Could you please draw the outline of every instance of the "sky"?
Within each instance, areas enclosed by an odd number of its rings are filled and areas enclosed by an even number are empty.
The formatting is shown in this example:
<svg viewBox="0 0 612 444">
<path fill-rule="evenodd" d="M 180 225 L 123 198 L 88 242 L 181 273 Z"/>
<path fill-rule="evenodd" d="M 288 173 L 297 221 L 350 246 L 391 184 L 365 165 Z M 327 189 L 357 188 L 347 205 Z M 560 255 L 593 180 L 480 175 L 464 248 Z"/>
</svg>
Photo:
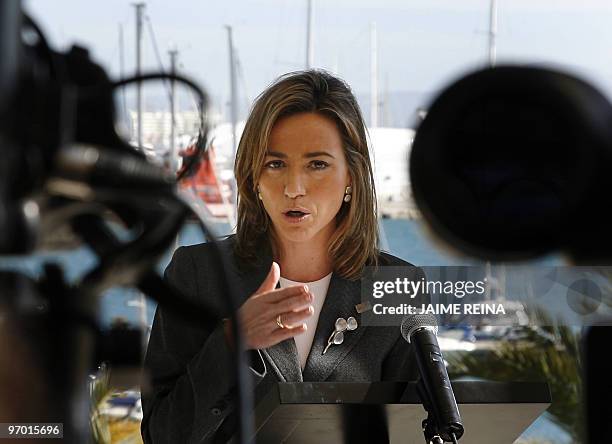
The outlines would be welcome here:
<svg viewBox="0 0 612 444">
<path fill-rule="evenodd" d="M 486 66 L 489 0 L 314 0 L 314 66 L 331 70 L 345 79 L 358 94 L 368 94 L 370 86 L 370 24 L 376 23 L 378 46 L 378 72 L 380 95 L 385 90 L 433 94 L 464 73 Z M 231 25 L 240 64 L 239 86 L 241 103 L 247 104 L 281 73 L 304 68 L 306 48 L 306 0 L 229 0 L 217 1 L 195 0 L 147 0 L 144 32 L 144 67 L 156 71 L 159 67 L 153 45 L 153 34 L 165 68 L 169 65 L 168 49 L 178 49 L 181 72 L 192 77 L 205 87 L 221 108 L 229 96 L 229 62 L 226 25 Z M 534 63 L 568 71 L 586 79 L 612 98 L 612 1 L 608 0 L 497 0 L 498 10 L 497 63 Z M 135 63 L 135 14 L 132 0 L 25 0 L 26 8 L 42 27 L 55 48 L 66 48 L 75 42 L 88 47 L 93 57 L 115 77 L 120 75 L 119 27 L 123 27 L 125 74 L 133 74 Z"/>
</svg>

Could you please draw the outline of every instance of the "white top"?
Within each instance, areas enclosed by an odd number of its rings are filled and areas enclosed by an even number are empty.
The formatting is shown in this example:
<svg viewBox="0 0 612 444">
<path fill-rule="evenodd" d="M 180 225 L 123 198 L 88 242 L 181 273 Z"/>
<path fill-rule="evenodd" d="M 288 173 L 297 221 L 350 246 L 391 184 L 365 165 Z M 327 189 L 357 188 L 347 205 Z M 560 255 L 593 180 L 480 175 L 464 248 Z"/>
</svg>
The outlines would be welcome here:
<svg viewBox="0 0 612 444">
<path fill-rule="evenodd" d="M 294 338 L 297 348 L 301 369 L 304 369 L 307 358 L 309 354 L 315 333 L 320 313 L 324 303 L 332 274 L 331 273 L 321 279 L 313 282 L 296 282 L 280 277 L 280 284 L 281 288 L 285 288 L 289 286 L 306 284 L 314 297 L 312 305 L 314 309 L 314 314 L 303 321 L 307 326 L 307 330 L 303 333 L 296 335 Z"/>
</svg>

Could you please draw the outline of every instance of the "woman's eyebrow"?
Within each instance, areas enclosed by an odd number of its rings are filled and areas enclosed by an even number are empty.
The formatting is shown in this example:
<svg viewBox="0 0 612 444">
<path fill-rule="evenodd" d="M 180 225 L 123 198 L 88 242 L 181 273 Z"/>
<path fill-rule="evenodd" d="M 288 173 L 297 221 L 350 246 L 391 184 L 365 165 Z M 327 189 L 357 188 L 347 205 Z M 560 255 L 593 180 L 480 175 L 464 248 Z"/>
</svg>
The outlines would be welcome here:
<svg viewBox="0 0 612 444">
<path fill-rule="evenodd" d="M 281 152 L 273 151 L 269 150 L 266 152 L 266 156 L 269 156 L 283 158 L 287 158 L 287 155 Z"/>
<path fill-rule="evenodd" d="M 323 151 L 317 151 L 313 152 L 305 153 L 303 157 L 308 158 L 323 156 L 327 156 L 332 158 L 336 158 L 333 155 L 327 152 Z"/>
<path fill-rule="evenodd" d="M 335 159 L 335 157 L 331 154 L 327 152 L 323 151 L 317 151 L 313 152 L 309 152 L 304 154 L 303 157 L 306 158 L 310 158 L 322 156 L 327 156 L 333 159 Z M 285 153 L 274 151 L 267 150 L 266 155 L 268 156 L 282 158 L 286 158 L 288 157 Z"/>
</svg>

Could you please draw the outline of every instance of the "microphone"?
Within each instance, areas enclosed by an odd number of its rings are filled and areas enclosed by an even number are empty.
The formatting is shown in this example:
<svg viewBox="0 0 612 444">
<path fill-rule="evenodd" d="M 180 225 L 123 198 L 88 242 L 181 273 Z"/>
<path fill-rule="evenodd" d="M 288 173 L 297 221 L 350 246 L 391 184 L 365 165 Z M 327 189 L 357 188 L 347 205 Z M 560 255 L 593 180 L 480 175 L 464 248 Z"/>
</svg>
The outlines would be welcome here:
<svg viewBox="0 0 612 444">
<path fill-rule="evenodd" d="M 435 317 L 427 314 L 408 315 L 403 319 L 400 327 L 403 338 L 414 346 L 417 363 L 421 377 L 421 382 L 427 399 L 422 399 L 424 404 L 429 404 L 426 409 L 433 417 L 437 427 L 434 429 L 445 442 L 455 442 L 463 435 L 464 430 L 453 391 L 436 336 L 438 328 Z"/>
</svg>

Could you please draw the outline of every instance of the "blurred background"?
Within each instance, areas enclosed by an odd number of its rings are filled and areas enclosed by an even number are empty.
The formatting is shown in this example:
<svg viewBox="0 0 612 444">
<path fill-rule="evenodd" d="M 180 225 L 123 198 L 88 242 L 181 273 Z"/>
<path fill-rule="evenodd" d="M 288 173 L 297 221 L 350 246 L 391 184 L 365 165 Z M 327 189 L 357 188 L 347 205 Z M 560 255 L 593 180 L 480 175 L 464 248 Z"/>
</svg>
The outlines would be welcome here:
<svg viewBox="0 0 612 444">
<path fill-rule="evenodd" d="M 346 80 L 355 92 L 368 125 L 377 184 L 382 248 L 419 266 L 485 265 L 477 260 L 455 255 L 430 236 L 411 197 L 408 159 L 414 132 L 436 93 L 463 74 L 482 67 L 507 63 L 557 67 L 586 79 L 611 98 L 612 88 L 612 3 L 601 0 L 511 0 L 411 0 L 279 0 L 204 2 L 197 0 L 150 0 L 141 3 L 119 0 L 101 2 L 29 0 L 23 3 L 56 50 L 65 50 L 75 43 L 88 48 L 93 59 L 117 79 L 140 72 L 169 71 L 192 77 L 207 90 L 211 103 L 206 115 L 211 125 L 209 153 L 196 174 L 179 185 L 194 192 L 219 232 L 231 234 L 235 221 L 232 165 L 235 148 L 250 107 L 257 95 L 280 74 L 306 68 L 324 68 Z M 546 380 L 552 388 L 553 405 L 516 441 L 522 443 L 580 443 L 583 430 L 579 349 L 580 330 L 569 327 L 531 328 L 526 325 L 513 328 L 470 327 L 441 330 L 440 339 L 452 376 L 514 381 Z M 152 160 L 177 171 L 190 150 L 199 122 L 193 103 L 185 92 L 174 90 L 168 83 L 144 84 L 141 107 L 133 89 L 117 93 L 118 125 L 135 146 L 141 145 Z M 98 442 L 139 442 L 139 390 L 117 393 L 108 383 L 108 368 L 92 376 L 92 420 Z M 101 300 L 100 322 L 107 327 L 127 324 L 149 329 L 156 306 L 134 290 L 118 288 L 108 291 Z M 70 279 L 76 279 L 94 265 L 94 255 L 87 248 L 71 246 L 58 237 L 58 247 L 30 258 L 0 257 L 0 268 L 18 268 L 36 277 L 45 261 L 61 262 Z M 186 225 L 176 245 L 194 244 L 203 240 L 196 226 Z M 504 266 L 498 264 L 490 270 L 490 282 L 503 282 Z M 557 265 L 563 262 L 560 256 L 540 258 L 536 264 Z M 505 296 L 501 286 L 487 297 L 502 300 Z M 158 266 L 161 273 L 170 258 L 171 250 Z M 547 317 L 545 306 L 540 316 Z"/>
</svg>

